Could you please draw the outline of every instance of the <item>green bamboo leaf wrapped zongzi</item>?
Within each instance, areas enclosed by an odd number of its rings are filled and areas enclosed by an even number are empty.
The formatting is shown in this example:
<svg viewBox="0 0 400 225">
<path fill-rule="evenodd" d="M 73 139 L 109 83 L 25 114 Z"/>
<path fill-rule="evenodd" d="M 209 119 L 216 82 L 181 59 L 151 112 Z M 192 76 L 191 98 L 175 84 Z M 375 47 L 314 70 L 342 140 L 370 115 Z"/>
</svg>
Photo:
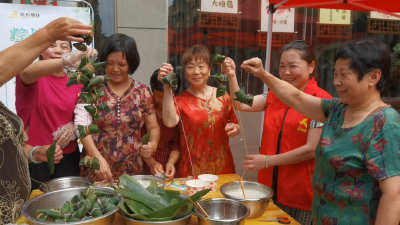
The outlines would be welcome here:
<svg viewBox="0 0 400 225">
<path fill-rule="evenodd" d="M 92 206 L 92 208 L 90 214 L 91 216 L 95 218 L 98 217 L 102 216 L 103 214 L 103 213 L 98 203 L 96 202 L 94 202 Z"/>
<path fill-rule="evenodd" d="M 226 94 L 226 86 L 224 85 L 220 85 L 222 86 L 218 87 L 216 94 L 216 98 L 220 97 Z"/>
<path fill-rule="evenodd" d="M 94 66 L 95 71 L 97 71 L 103 67 L 107 62 L 97 62 L 99 63 L 95 63 Z"/>
<path fill-rule="evenodd" d="M 97 85 L 106 83 L 107 81 L 111 80 L 111 79 L 104 76 L 96 76 L 91 79 L 89 84 L 87 85 L 90 87 L 97 86 Z"/>
<path fill-rule="evenodd" d="M 100 165 L 99 160 L 98 158 L 94 158 L 87 156 L 86 156 L 82 158 L 79 163 L 80 166 L 85 166 L 93 169 L 98 170 L 100 169 Z"/>
<path fill-rule="evenodd" d="M 228 81 L 228 78 L 226 74 L 224 74 L 216 73 L 215 75 L 211 75 L 212 78 L 218 82 L 222 84 L 225 83 L 229 82 Z"/>
<path fill-rule="evenodd" d="M 87 49 L 86 45 L 82 43 L 74 43 L 73 45 L 77 50 L 82 51 L 86 51 Z"/>
<path fill-rule="evenodd" d="M 86 126 L 78 125 L 78 130 L 80 134 L 80 138 L 84 138 L 88 135 L 94 134 L 98 134 L 100 132 L 97 126 L 98 125 L 92 124 L 88 126 Z"/>
<path fill-rule="evenodd" d="M 240 90 L 235 92 L 236 98 L 232 100 L 235 100 L 248 105 L 251 107 L 253 103 L 253 96 L 251 95 L 246 95 L 245 92 L 244 88 L 240 89 Z"/>
<path fill-rule="evenodd" d="M 178 79 L 176 74 L 175 73 L 171 73 L 166 76 L 161 78 L 161 79 L 164 84 L 168 84 L 170 86 L 171 90 L 176 91 L 178 87 Z"/>
<path fill-rule="evenodd" d="M 219 54 L 215 54 L 215 55 L 213 59 L 213 64 L 220 64 L 224 62 L 225 58 L 226 57 Z"/>
<path fill-rule="evenodd" d="M 90 104 L 96 101 L 97 99 L 95 94 L 91 93 L 80 93 L 80 97 L 82 98 L 85 103 Z"/>
</svg>

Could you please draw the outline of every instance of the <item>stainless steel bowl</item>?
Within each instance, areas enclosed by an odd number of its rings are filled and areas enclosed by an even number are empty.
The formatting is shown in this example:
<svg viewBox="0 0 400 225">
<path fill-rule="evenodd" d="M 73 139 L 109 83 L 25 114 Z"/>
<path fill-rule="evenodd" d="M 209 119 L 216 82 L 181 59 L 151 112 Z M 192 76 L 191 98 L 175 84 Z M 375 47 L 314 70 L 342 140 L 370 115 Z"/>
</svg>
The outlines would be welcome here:
<svg viewBox="0 0 400 225">
<path fill-rule="evenodd" d="M 79 195 L 81 191 L 85 190 L 85 187 L 74 188 L 64 189 L 56 191 L 45 193 L 34 198 L 30 200 L 25 203 L 21 210 L 22 215 L 32 222 L 33 225 L 55 225 L 60 223 L 53 223 L 40 221 L 35 218 L 36 210 L 40 209 L 61 208 L 66 201 L 70 201 L 75 195 Z M 93 219 L 80 222 L 70 222 L 65 224 L 95 225 L 108 225 L 112 224 L 114 220 L 115 214 L 119 209 L 118 207 L 112 211 L 101 216 Z M 111 197 L 116 195 L 113 191 L 107 188 L 96 188 L 94 189 L 112 193 Z M 123 201 L 122 197 L 120 203 L 122 203 Z"/>
<path fill-rule="evenodd" d="M 230 199 L 224 199 L 221 198 L 217 199 L 208 199 L 202 200 L 198 202 L 204 210 L 209 216 L 207 219 L 202 212 L 200 212 L 195 206 L 194 211 L 198 218 L 199 225 L 244 225 L 246 217 L 250 214 L 249 208 L 242 202 Z"/>
<path fill-rule="evenodd" d="M 166 181 L 165 179 L 157 176 L 147 175 L 133 175 L 132 177 L 137 180 L 137 181 L 143 185 L 144 183 L 145 182 L 156 181 L 157 183 Z M 173 179 L 167 182 L 162 185 L 164 187 L 166 187 L 172 184 L 173 183 Z M 144 186 L 145 188 L 148 186 Z"/>
<path fill-rule="evenodd" d="M 140 225 L 159 224 L 178 225 L 187 225 L 190 221 L 193 214 L 193 212 L 190 213 L 180 218 L 174 220 L 166 221 L 148 221 L 134 220 L 136 219 L 129 218 L 121 214 L 121 215 L 124 219 L 125 225 Z M 184 199 L 188 198 L 188 196 L 186 195 L 180 194 L 181 198 Z"/>
<path fill-rule="evenodd" d="M 44 183 L 46 185 L 41 184 L 39 188 L 39 190 L 46 193 L 46 192 L 50 192 L 63 189 L 69 188 L 82 187 L 86 187 L 91 185 L 95 182 L 91 179 L 86 177 L 70 176 L 72 177 L 66 177 L 53 179 L 48 181 Z"/>
<path fill-rule="evenodd" d="M 242 202 L 248 206 L 250 210 L 250 214 L 247 218 L 251 219 L 252 218 L 257 218 L 262 216 L 266 210 L 268 206 L 270 200 L 274 194 L 272 189 L 265 185 L 254 182 L 246 181 L 242 181 L 242 183 L 244 190 L 253 190 L 261 192 L 266 197 L 254 198 L 239 198 L 226 193 L 232 190 L 240 190 L 241 193 L 241 188 L 240 184 L 237 180 L 236 182 L 232 182 L 224 184 L 220 188 L 220 192 L 227 198 L 237 200 Z"/>
</svg>

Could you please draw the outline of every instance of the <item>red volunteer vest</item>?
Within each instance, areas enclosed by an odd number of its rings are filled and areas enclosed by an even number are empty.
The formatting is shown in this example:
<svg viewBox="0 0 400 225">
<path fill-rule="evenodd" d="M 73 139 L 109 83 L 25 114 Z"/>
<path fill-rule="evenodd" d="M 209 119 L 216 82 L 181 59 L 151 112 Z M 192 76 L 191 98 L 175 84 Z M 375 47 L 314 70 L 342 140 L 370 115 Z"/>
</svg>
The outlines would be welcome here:
<svg viewBox="0 0 400 225">
<path fill-rule="evenodd" d="M 311 120 L 297 112 L 283 103 L 270 91 L 266 100 L 267 107 L 265 111 L 264 125 L 260 153 L 264 155 L 276 155 L 278 142 L 280 138 L 280 154 L 288 152 L 300 147 L 306 144 L 309 126 Z M 295 164 L 282 166 L 278 166 L 277 183 L 277 193 L 275 193 L 278 202 L 286 206 L 303 210 L 311 210 L 313 196 L 312 179 L 314 168 L 314 158 L 306 161 Z M 331 99 L 331 95 L 317 86 L 316 81 L 312 78 L 303 92 L 320 98 Z M 258 182 L 268 186 L 272 188 L 274 167 L 258 171 Z M 281 138 L 278 136 L 282 130 Z"/>
</svg>

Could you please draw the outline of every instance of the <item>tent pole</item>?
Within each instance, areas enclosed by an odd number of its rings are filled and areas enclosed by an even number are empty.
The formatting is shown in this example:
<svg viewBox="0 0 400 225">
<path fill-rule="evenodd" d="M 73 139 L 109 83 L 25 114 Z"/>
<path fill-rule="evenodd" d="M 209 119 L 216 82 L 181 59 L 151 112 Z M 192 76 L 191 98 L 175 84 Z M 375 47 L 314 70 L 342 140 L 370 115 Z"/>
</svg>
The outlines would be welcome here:
<svg viewBox="0 0 400 225">
<path fill-rule="evenodd" d="M 264 67 L 266 71 L 270 71 L 271 52 L 272 44 L 273 24 L 273 15 L 277 7 L 287 2 L 289 0 L 283 0 L 283 1 L 275 5 L 273 4 L 269 4 L 268 24 L 267 41 L 266 50 L 265 63 L 265 67 Z M 261 147 L 261 142 L 263 130 L 264 118 L 265 112 L 262 112 L 261 124 L 260 141 L 260 145 Z M 268 91 L 268 87 L 264 83 L 263 88 L 263 96 L 264 94 L 265 96 Z"/>
</svg>

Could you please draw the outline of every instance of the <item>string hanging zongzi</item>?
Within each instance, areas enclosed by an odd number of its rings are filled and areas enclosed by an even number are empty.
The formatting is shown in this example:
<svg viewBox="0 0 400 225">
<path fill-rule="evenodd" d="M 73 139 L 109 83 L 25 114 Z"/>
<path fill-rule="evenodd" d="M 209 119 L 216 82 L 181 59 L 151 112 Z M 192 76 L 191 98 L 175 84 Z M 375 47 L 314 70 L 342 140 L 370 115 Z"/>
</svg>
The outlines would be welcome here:
<svg viewBox="0 0 400 225">
<path fill-rule="evenodd" d="M 244 88 L 241 89 L 235 92 L 236 98 L 232 100 L 235 100 L 248 105 L 251 107 L 253 103 L 253 95 L 246 95 L 245 92 Z"/>
</svg>

